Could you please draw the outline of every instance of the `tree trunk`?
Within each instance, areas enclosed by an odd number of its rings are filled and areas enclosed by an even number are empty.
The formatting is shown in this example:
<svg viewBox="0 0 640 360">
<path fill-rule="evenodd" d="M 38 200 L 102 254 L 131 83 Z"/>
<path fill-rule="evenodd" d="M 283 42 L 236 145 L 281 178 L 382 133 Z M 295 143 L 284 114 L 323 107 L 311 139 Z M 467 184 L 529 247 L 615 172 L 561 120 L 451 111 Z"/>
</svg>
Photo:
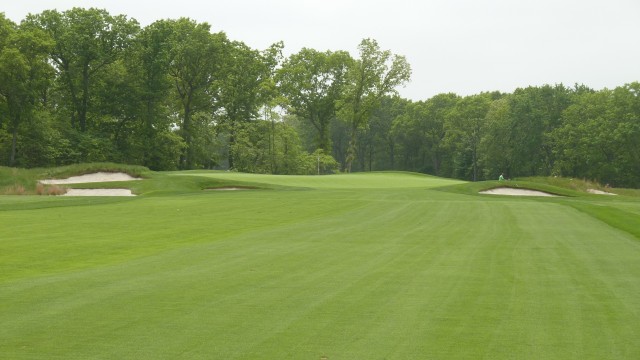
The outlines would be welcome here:
<svg viewBox="0 0 640 360">
<path fill-rule="evenodd" d="M 432 154 L 432 162 L 434 173 L 434 175 L 439 176 L 440 176 L 440 172 L 439 170 L 440 166 L 439 155 L 437 151 L 434 151 Z"/>
<path fill-rule="evenodd" d="M 276 159 L 276 130 L 275 121 L 272 116 L 271 119 L 271 133 L 270 140 L 271 162 L 271 174 L 275 174 L 277 170 Z"/>
<path fill-rule="evenodd" d="M 389 157 L 390 165 L 392 170 L 395 170 L 395 150 L 394 143 L 391 139 L 388 143 Z"/>
<path fill-rule="evenodd" d="M 372 166 L 374 153 L 373 147 L 374 148 L 373 144 L 370 144 L 369 149 L 369 162 L 368 160 L 369 164 L 369 172 L 373 171 L 372 170 Z"/>
<path fill-rule="evenodd" d="M 76 87 L 71 77 L 69 69 L 69 65 L 66 61 L 62 61 L 61 65 L 64 70 L 63 74 L 67 84 L 70 92 L 72 105 L 70 123 L 72 129 L 76 129 L 77 125 L 77 118 L 79 107 L 79 100 L 78 102 Z"/>
<path fill-rule="evenodd" d="M 12 167 L 15 165 L 16 150 L 17 144 L 17 127 L 12 130 L 12 140 L 10 157 L 9 162 L 9 166 Z"/>
<path fill-rule="evenodd" d="M 477 180 L 477 149 L 474 147 L 472 150 L 472 158 L 473 176 L 473 181 L 476 182 Z"/>
<path fill-rule="evenodd" d="M 320 135 L 319 148 L 323 150 L 326 153 L 330 153 L 330 145 L 329 147 L 330 142 L 329 140 L 328 125 L 326 122 L 322 121 L 321 123 L 320 121 L 320 131 L 319 129 Z"/>
<path fill-rule="evenodd" d="M 351 173 L 352 168 L 352 164 L 355 159 L 356 155 L 356 143 L 357 131 L 355 127 L 354 126 L 351 130 L 351 134 L 347 151 L 345 170 L 347 173 Z"/>
<path fill-rule="evenodd" d="M 151 100 L 147 99 L 146 104 L 146 111 L 144 115 L 144 134 L 143 147 L 142 162 L 145 166 L 149 166 L 151 164 L 152 152 L 151 152 L 153 141 L 153 126 L 152 121 L 153 117 L 152 112 L 153 106 Z"/>
<path fill-rule="evenodd" d="M 82 100 L 80 105 L 79 114 L 79 123 L 81 132 L 86 132 L 87 128 L 87 110 L 88 106 L 89 86 L 89 72 L 87 65 L 83 70 L 83 87 Z"/>
<path fill-rule="evenodd" d="M 184 115 L 182 127 L 183 137 L 185 141 L 186 146 L 181 156 L 181 167 L 184 169 L 191 169 L 192 161 L 192 149 L 191 126 L 191 110 L 189 105 L 185 103 L 184 111 Z"/>
</svg>

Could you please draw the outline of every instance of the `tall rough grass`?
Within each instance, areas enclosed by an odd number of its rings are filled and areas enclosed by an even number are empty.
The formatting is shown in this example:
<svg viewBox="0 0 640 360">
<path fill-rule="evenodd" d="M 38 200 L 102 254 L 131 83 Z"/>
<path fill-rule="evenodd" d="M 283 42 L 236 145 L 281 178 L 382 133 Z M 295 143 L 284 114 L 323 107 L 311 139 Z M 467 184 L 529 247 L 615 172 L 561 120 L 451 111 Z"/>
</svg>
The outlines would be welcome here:
<svg viewBox="0 0 640 360">
<path fill-rule="evenodd" d="M 595 181 L 584 179 L 571 178 L 559 177 L 527 177 L 520 180 L 530 181 L 538 183 L 542 183 L 550 185 L 569 189 L 582 192 L 586 192 L 588 189 L 605 190 L 607 189 L 607 187 Z"/>
<path fill-rule="evenodd" d="M 50 185 L 48 186 L 38 182 L 36 186 L 35 193 L 38 195 L 62 195 L 66 193 L 67 192 L 67 188 L 57 185 Z"/>
<path fill-rule="evenodd" d="M 19 184 L 15 184 L 10 186 L 6 187 L 1 190 L 0 189 L 0 194 L 5 195 L 24 195 L 27 193 L 25 188 L 23 185 Z"/>
</svg>

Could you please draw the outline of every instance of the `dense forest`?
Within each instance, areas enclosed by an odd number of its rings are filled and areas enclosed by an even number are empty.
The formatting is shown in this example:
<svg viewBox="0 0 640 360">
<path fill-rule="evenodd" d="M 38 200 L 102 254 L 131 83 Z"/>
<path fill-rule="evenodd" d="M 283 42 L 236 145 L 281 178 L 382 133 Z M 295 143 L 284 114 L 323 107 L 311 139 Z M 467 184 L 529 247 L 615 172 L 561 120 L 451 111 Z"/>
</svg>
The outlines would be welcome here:
<svg viewBox="0 0 640 360">
<path fill-rule="evenodd" d="M 585 178 L 622 187 L 640 187 L 640 83 L 632 82 L 613 89 L 594 90 L 582 85 L 565 86 L 561 84 L 522 88 L 511 93 L 489 92 L 468 96 L 440 94 L 420 102 L 401 98 L 396 90 L 410 80 L 411 68 L 404 57 L 382 49 L 374 39 L 365 39 L 359 44 L 357 58 L 345 51 L 321 51 L 307 48 L 284 58 L 282 42 L 265 49 L 253 49 L 240 41 L 231 40 L 223 33 L 212 33 L 210 25 L 185 18 L 160 20 L 142 28 L 136 20 L 99 9 L 76 8 L 62 12 L 50 10 L 28 16 L 18 25 L 0 13 L 0 165 L 15 167 L 46 167 L 73 163 L 108 161 L 143 165 L 155 170 L 192 169 L 229 169 L 247 172 L 282 174 L 322 174 L 346 171 L 406 170 L 469 180 L 495 179 L 503 172 L 507 177 L 552 175 Z"/>
</svg>

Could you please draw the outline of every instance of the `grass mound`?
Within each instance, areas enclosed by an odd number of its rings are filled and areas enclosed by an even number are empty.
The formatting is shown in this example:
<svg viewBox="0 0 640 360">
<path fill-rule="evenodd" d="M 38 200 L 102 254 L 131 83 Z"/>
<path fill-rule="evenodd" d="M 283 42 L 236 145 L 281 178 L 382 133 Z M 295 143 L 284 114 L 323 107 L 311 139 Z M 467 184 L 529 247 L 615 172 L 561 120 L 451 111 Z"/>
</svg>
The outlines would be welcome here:
<svg viewBox="0 0 640 360">
<path fill-rule="evenodd" d="M 597 195 L 590 194 L 588 190 L 591 189 L 610 192 L 629 197 L 640 197 L 640 189 L 623 189 L 619 188 L 611 189 L 605 187 L 597 183 L 583 180 L 575 179 L 552 177 L 528 177 L 505 181 L 485 181 L 456 184 L 439 188 L 438 190 L 448 192 L 469 195 L 475 195 L 483 191 L 504 187 L 517 189 L 521 189 L 545 192 L 550 194 L 567 197 L 587 197 L 592 196 L 601 197 Z"/>
<path fill-rule="evenodd" d="M 225 182 L 262 184 L 261 186 L 312 189 L 359 189 L 363 190 L 372 189 L 394 189 L 432 188 L 456 184 L 467 183 L 459 180 L 440 178 L 424 174 L 401 172 L 376 172 L 344 174 L 313 176 L 279 175 L 254 174 L 230 172 L 200 171 L 188 171 L 172 173 L 175 177 L 184 176 L 193 176 L 212 179 Z"/>
<path fill-rule="evenodd" d="M 547 193 L 559 196 L 571 197 L 584 195 L 576 191 L 569 189 L 552 185 L 529 181 L 485 181 L 469 183 L 457 184 L 436 189 L 441 191 L 467 195 L 477 195 L 484 191 L 499 188 L 508 188 L 537 191 Z"/>
<path fill-rule="evenodd" d="M 87 164 L 77 164 L 59 167 L 49 168 L 38 168 L 28 169 L 0 167 L 0 194 L 9 195 L 59 195 L 65 192 L 65 186 L 44 186 L 38 183 L 39 180 L 46 179 L 59 179 L 99 172 L 120 172 L 128 174 L 134 177 L 148 178 L 154 173 L 147 168 L 142 166 L 128 165 L 112 163 L 89 163 Z"/>
<path fill-rule="evenodd" d="M 4 167 L 0 166 L 0 195 L 20 195 L 27 194 L 32 188 L 35 193 L 35 186 L 37 182 L 37 172 L 32 169 L 23 169 Z"/>
<path fill-rule="evenodd" d="M 579 179 L 560 177 L 550 177 L 526 177 L 517 180 L 521 181 L 540 184 L 544 184 L 567 189 L 579 192 L 588 192 L 588 190 L 597 190 L 609 192 L 613 190 L 597 182 L 584 179 Z"/>
<path fill-rule="evenodd" d="M 120 172 L 128 174 L 134 177 L 139 177 L 144 178 L 149 177 L 152 171 L 143 166 L 112 163 L 86 163 L 84 164 L 75 164 L 66 166 L 42 169 L 34 169 L 42 179 L 58 179 L 100 172 Z"/>
</svg>

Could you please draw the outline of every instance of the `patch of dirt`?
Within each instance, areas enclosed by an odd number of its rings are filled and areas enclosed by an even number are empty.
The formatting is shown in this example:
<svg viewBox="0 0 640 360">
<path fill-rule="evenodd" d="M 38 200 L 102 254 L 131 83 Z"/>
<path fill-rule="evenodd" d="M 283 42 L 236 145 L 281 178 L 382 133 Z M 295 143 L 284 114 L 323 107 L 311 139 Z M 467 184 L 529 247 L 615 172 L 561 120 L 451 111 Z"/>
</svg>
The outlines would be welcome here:
<svg viewBox="0 0 640 360">
<path fill-rule="evenodd" d="M 496 188 L 480 192 L 480 194 L 499 195 L 522 196 L 531 196 L 552 197 L 557 197 L 557 195 L 552 194 L 540 191 L 525 189 L 520 189 L 504 187 Z"/>
<path fill-rule="evenodd" d="M 96 173 L 88 174 L 77 176 L 70 177 L 66 179 L 54 179 L 40 180 L 39 182 L 43 184 L 74 184 L 83 183 L 106 182 L 123 181 L 142 180 L 141 178 L 137 178 L 133 177 L 128 174 L 119 172 L 119 173 L 98 172 Z"/>
</svg>

